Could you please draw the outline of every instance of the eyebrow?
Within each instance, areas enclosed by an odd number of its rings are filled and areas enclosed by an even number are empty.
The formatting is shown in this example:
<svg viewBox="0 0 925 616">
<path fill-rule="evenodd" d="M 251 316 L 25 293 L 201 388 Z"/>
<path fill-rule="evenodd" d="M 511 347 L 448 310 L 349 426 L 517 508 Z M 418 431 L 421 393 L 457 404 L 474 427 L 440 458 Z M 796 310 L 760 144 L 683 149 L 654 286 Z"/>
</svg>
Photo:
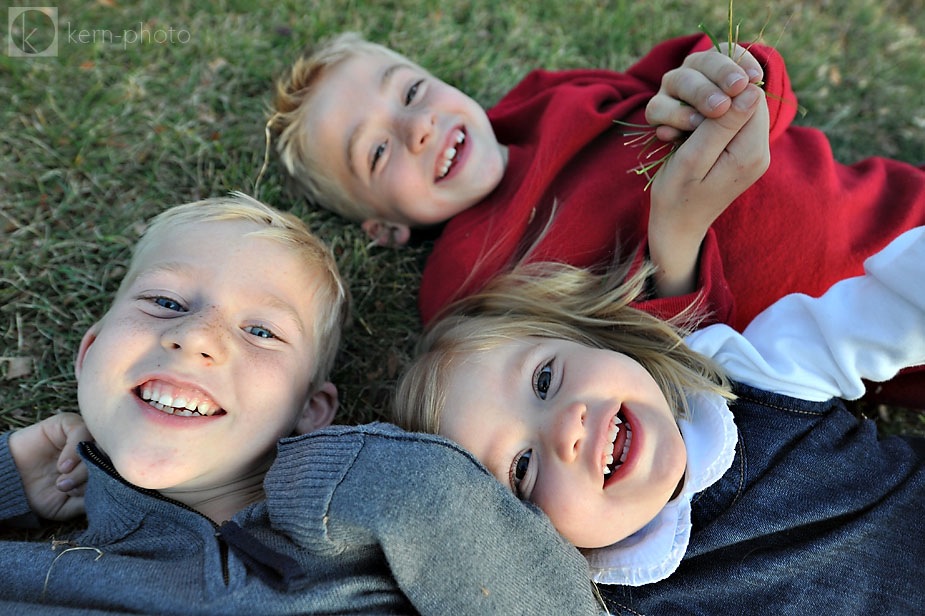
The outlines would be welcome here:
<svg viewBox="0 0 925 616">
<path fill-rule="evenodd" d="M 525 375 L 529 376 L 531 392 L 533 386 L 532 379 L 536 371 L 532 365 L 537 362 L 536 356 L 539 350 L 539 344 L 531 340 L 520 350 L 516 353 L 512 359 L 511 365 L 512 371 L 507 377 L 519 377 Z"/>
<path fill-rule="evenodd" d="M 346 156 L 348 168 L 352 176 L 359 179 L 358 171 L 354 165 L 356 144 L 364 129 L 366 124 L 365 120 L 359 123 L 350 131 L 346 145 Z M 389 86 L 392 79 L 397 71 L 403 68 L 413 68 L 411 64 L 404 62 L 398 62 L 387 66 L 380 77 L 378 89 L 380 93 L 386 90 Z"/>
</svg>

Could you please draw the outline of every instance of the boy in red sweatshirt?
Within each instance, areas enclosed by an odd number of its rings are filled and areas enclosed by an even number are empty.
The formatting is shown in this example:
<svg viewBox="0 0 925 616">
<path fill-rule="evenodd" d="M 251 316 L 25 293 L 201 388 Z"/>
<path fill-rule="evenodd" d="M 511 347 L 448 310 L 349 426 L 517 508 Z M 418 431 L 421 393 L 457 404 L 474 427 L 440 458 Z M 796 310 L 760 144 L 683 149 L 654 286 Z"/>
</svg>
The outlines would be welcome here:
<svg viewBox="0 0 925 616">
<path fill-rule="evenodd" d="M 656 198 L 683 203 L 690 185 L 672 176 L 671 160 L 648 192 L 646 176 L 626 172 L 640 165 L 640 149 L 628 146 L 624 123 L 662 125 L 660 135 L 671 137 L 725 113 L 750 82 L 763 81 L 769 114 L 770 168 L 756 183 L 744 177 L 732 203 L 703 235 L 696 288 L 704 294 L 714 320 L 742 329 L 760 310 L 789 292 L 819 295 L 834 282 L 860 273 L 863 260 L 905 229 L 925 223 L 925 170 L 898 161 L 874 157 L 849 166 L 834 161 L 827 139 L 820 131 L 791 125 L 798 106 L 782 59 L 772 48 L 756 45 L 732 59 L 716 52 L 707 36 L 698 35 L 665 41 L 623 73 L 604 70 L 534 71 L 488 112 L 396 52 L 343 35 L 310 58 L 299 60 L 279 86 L 274 120 L 282 162 L 314 201 L 361 222 L 369 234 L 383 242 L 403 243 L 411 228 L 445 223 L 425 267 L 418 301 L 425 324 L 452 300 L 477 290 L 493 275 L 523 258 L 557 260 L 584 267 L 610 263 L 618 249 L 632 249 L 647 241 L 654 261 L 652 218 Z M 645 303 L 640 306 L 665 318 L 689 305 L 696 295 L 683 293 Z M 916 394 L 907 392 L 887 401 L 921 407 L 924 383 Z"/>
</svg>

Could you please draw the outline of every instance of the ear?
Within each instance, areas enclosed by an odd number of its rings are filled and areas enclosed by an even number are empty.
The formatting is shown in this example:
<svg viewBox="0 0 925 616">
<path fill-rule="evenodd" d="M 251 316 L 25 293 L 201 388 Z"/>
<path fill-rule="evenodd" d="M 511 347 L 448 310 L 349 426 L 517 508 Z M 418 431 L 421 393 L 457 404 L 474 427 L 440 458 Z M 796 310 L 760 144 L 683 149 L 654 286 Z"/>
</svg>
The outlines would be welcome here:
<svg viewBox="0 0 925 616">
<path fill-rule="evenodd" d="M 91 326 L 84 335 L 80 344 L 75 362 L 75 377 L 79 380 L 82 369 L 83 362 L 90 347 L 95 341 L 101 327 L 101 322 L 99 321 Z"/>
<path fill-rule="evenodd" d="M 406 244 L 410 238 L 410 227 L 404 224 L 387 221 L 380 219 L 367 219 L 362 222 L 361 226 L 369 238 L 373 240 L 378 246 L 388 247 L 401 246 Z"/>
<path fill-rule="evenodd" d="M 325 382 L 305 403 L 298 419 L 294 430 L 295 434 L 304 434 L 327 426 L 331 424 L 338 406 L 338 392 L 336 386 L 329 382 Z"/>
</svg>

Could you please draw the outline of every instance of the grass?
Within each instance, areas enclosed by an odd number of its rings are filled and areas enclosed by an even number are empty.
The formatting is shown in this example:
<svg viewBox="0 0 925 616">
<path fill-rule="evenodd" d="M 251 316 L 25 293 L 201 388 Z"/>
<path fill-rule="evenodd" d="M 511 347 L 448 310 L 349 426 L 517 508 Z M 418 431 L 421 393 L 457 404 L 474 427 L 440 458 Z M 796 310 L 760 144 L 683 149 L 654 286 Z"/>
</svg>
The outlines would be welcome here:
<svg viewBox="0 0 925 616">
<path fill-rule="evenodd" d="M 727 3 L 719 0 L 598 1 L 517 0 L 435 4 L 423 1 L 221 1 L 208 3 L 98 0 L 59 6 L 59 54 L 51 58 L 0 58 L 0 266 L 0 426 L 13 428 L 76 406 L 72 362 L 82 333 L 101 315 L 124 270 L 129 251 L 150 217 L 168 206 L 239 189 L 251 193 L 263 158 L 263 128 L 271 83 L 307 43 L 349 28 L 400 50 L 489 106 L 533 68 L 601 67 L 621 70 L 666 37 L 696 32 L 702 22 L 714 32 L 724 32 Z M 925 164 L 925 112 L 921 105 L 925 20 L 920 0 L 858 0 L 774 3 L 770 13 L 758 0 L 736 1 L 742 41 L 759 32 L 782 50 L 806 115 L 798 121 L 827 131 L 837 157 L 846 162 L 874 154 Z M 260 185 L 259 198 L 304 217 L 335 249 L 356 301 L 356 322 L 348 334 L 335 379 L 344 394 L 340 422 L 363 422 L 383 417 L 393 380 L 409 355 L 418 330 L 415 302 L 418 278 L 428 247 L 399 251 L 370 248 L 358 229 L 289 196 L 275 160 Z M 923 416 L 894 409 L 880 421 L 884 431 L 925 433 Z M 126 31 L 149 41 L 129 43 L 122 38 Z M 172 32 L 174 41 L 152 42 Z"/>
</svg>

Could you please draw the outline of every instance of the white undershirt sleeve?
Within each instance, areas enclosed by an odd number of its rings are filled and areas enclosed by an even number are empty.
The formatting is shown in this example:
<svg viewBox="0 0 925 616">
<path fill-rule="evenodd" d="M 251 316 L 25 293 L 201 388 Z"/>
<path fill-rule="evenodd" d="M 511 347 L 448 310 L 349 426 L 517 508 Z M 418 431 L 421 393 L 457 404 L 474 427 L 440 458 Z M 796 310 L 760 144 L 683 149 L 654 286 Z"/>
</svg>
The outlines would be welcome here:
<svg viewBox="0 0 925 616">
<path fill-rule="evenodd" d="M 686 341 L 692 348 L 713 358 L 722 365 L 732 379 L 764 389 L 809 400 L 822 401 L 834 396 L 857 399 L 866 391 L 862 379 L 886 381 L 903 368 L 925 363 L 925 227 L 919 227 L 906 232 L 865 262 L 865 275 L 844 280 L 834 285 L 819 299 L 796 293 L 784 297 L 759 314 L 741 335 L 726 326 L 712 326 L 691 334 Z"/>
</svg>

